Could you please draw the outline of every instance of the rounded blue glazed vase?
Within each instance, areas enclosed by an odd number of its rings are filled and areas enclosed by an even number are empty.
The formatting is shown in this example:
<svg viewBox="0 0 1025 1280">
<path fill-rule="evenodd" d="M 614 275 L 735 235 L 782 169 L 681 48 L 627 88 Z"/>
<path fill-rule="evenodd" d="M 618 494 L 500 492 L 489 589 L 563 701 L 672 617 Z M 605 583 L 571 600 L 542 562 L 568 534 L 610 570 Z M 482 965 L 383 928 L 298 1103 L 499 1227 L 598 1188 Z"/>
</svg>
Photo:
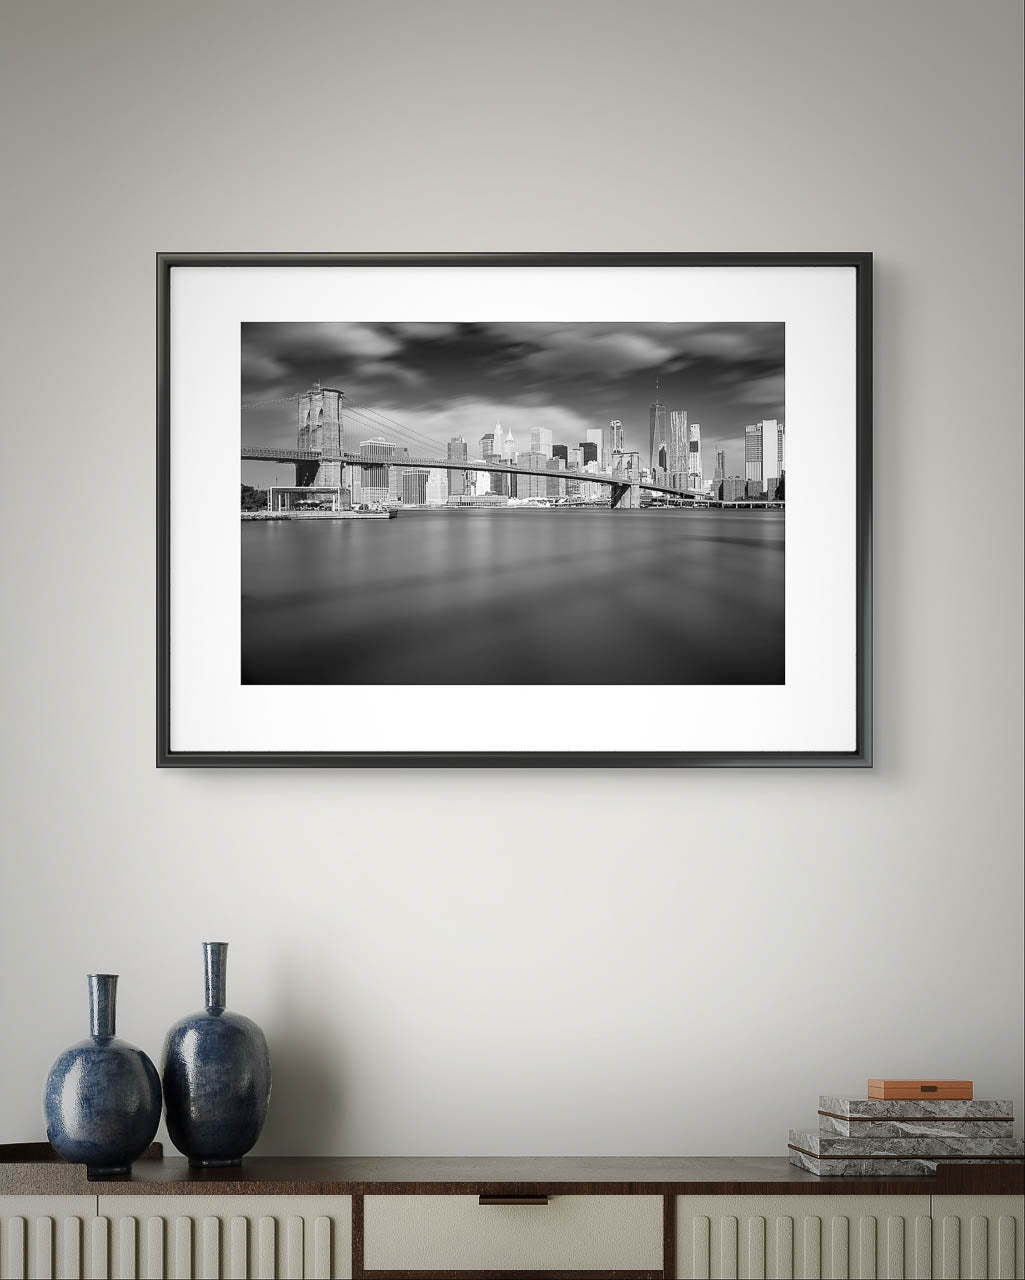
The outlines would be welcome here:
<svg viewBox="0 0 1025 1280">
<path fill-rule="evenodd" d="M 166 1121 L 170 1140 L 194 1167 L 239 1166 L 244 1155 L 255 1145 L 266 1117 L 271 1089 L 271 1064 L 265 1035 L 255 1021 L 225 1009 L 227 944 L 208 942 L 203 945 L 205 965 L 205 1009 L 178 1021 L 169 1031 L 164 1044 L 162 1072 Z"/>
<path fill-rule="evenodd" d="M 132 1163 L 150 1146 L 159 1125 L 161 1106 L 161 1085 L 155 1066 L 144 1052 L 115 1037 L 117 974 L 88 975 L 90 1006 L 90 1038 L 72 1045 L 58 1057 L 47 1077 L 43 1102 L 47 1136 L 54 1149 L 67 1161 L 86 1164 L 89 1178 L 128 1174 Z"/>
</svg>

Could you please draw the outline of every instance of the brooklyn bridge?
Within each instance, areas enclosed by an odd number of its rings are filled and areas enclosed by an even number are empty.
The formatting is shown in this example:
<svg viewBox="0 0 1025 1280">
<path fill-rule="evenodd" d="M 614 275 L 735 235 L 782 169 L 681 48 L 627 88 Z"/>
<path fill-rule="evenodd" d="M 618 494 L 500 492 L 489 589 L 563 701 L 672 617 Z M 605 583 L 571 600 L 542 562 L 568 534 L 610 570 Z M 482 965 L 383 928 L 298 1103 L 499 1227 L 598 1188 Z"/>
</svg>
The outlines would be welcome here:
<svg viewBox="0 0 1025 1280">
<path fill-rule="evenodd" d="M 282 426 L 277 438 L 293 435 L 297 447 L 258 444 L 241 444 L 242 461 L 283 463 L 295 466 L 295 488 L 340 486 L 343 468 L 414 470 L 442 470 L 451 473 L 539 477 L 539 473 L 562 484 L 567 481 L 607 488 L 612 509 L 639 507 L 641 491 L 684 501 L 704 496 L 694 490 L 642 478 L 637 453 L 616 452 L 589 467 L 545 466 L 537 455 L 503 457 L 494 455 L 482 458 L 442 456 L 437 443 L 372 406 L 349 404 L 340 391 L 317 384 L 304 395 L 243 405 L 243 411 L 289 403 L 298 407 L 296 428 Z M 374 437 L 361 442 L 359 453 L 345 446 L 345 426 Z M 613 463 L 610 469 L 602 469 L 601 461 Z"/>
<path fill-rule="evenodd" d="M 467 472 L 533 476 L 543 475 L 562 481 L 578 481 L 606 486 L 610 491 L 612 508 L 636 506 L 640 490 L 690 499 L 700 496 L 696 492 L 642 481 L 638 477 L 625 473 L 562 469 L 550 471 L 506 461 L 452 460 L 437 456 L 404 456 L 386 459 L 376 456 L 348 452 L 330 453 L 322 450 L 271 448 L 256 446 L 242 446 L 241 457 L 244 461 L 277 462 L 296 465 L 296 486 L 316 486 L 321 466 L 331 462 L 345 466 L 377 467 L 384 466 L 406 469 L 432 469 L 463 473 Z"/>
</svg>

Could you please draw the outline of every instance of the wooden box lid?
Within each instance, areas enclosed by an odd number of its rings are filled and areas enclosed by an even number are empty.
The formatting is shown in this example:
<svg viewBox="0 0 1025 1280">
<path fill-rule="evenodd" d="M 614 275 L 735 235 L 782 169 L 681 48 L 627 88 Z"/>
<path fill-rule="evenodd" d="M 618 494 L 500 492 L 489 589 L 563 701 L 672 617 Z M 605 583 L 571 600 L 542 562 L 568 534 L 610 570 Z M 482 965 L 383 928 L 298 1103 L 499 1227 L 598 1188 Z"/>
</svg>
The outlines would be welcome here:
<svg viewBox="0 0 1025 1280">
<path fill-rule="evenodd" d="M 874 1099 L 909 1099 L 928 1098 L 940 1100 L 971 1100 L 973 1096 L 973 1082 L 969 1080 L 907 1080 L 869 1079 L 867 1083 L 868 1089 L 868 1097 Z"/>
</svg>

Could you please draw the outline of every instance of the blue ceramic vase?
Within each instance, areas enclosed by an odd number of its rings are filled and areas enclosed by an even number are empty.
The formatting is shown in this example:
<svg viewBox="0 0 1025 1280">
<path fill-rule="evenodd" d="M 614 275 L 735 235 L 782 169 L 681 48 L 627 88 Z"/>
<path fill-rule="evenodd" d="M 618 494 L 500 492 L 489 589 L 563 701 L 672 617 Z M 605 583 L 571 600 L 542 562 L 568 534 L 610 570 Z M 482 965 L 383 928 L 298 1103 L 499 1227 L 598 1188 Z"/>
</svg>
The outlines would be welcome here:
<svg viewBox="0 0 1025 1280">
<path fill-rule="evenodd" d="M 47 1078 L 44 1095 L 44 1112 L 48 1139 L 55 1150 L 67 1161 L 86 1164 L 89 1178 L 129 1174 L 131 1163 L 148 1148 L 158 1128 L 161 1108 L 161 1084 L 155 1066 L 145 1053 L 115 1037 L 117 975 L 97 974 L 88 976 L 90 1003 L 90 1038 L 72 1045 L 58 1057 Z"/>
<path fill-rule="evenodd" d="M 163 1056 L 163 1083 L 167 1129 L 171 1141 L 195 1167 L 236 1166 L 256 1143 L 266 1118 L 271 1088 L 271 1065 L 266 1039 L 261 1029 L 250 1019 L 225 1009 L 227 943 L 204 943 L 206 1008 L 177 1022 L 166 1035 Z"/>
</svg>

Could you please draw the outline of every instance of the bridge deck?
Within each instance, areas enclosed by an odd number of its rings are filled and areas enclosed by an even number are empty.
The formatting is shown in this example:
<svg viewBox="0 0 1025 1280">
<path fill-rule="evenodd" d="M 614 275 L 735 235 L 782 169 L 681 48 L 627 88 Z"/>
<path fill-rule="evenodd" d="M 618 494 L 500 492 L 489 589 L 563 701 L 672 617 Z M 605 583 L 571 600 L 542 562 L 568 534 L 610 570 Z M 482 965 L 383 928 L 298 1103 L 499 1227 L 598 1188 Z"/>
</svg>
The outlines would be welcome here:
<svg viewBox="0 0 1025 1280">
<path fill-rule="evenodd" d="M 704 496 L 693 490 L 683 490 L 647 482 L 638 482 L 623 474 L 572 470 L 543 470 L 510 463 L 465 462 L 431 458 L 374 459 L 351 453 L 327 456 L 321 451 L 307 451 L 295 449 L 277 449 L 243 446 L 241 452 L 242 460 L 292 463 L 313 462 L 339 462 L 345 465 L 378 466 L 392 466 L 421 469 L 440 469 L 452 471 L 477 471 L 534 476 L 546 476 L 559 479 L 601 484 L 613 488 L 630 487 L 635 484 L 642 490 L 682 497 L 695 497 Z"/>
</svg>

